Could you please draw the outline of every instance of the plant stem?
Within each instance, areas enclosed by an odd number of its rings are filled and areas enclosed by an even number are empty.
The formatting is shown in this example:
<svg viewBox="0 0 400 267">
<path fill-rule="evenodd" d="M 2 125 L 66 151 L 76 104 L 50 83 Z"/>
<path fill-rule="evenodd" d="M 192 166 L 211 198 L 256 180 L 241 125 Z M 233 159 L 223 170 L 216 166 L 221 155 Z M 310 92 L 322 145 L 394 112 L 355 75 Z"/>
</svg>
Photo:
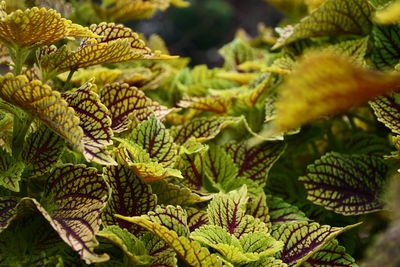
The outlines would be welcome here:
<svg viewBox="0 0 400 267">
<path fill-rule="evenodd" d="M 29 54 L 29 50 L 17 48 L 17 49 L 13 51 L 13 54 L 10 50 L 10 54 L 13 60 L 14 64 L 14 75 L 18 75 L 21 74 L 23 65 L 24 65 L 26 59 Z"/>
<path fill-rule="evenodd" d="M 76 69 L 72 69 L 69 73 L 69 74 L 65 83 L 62 89 L 62 93 L 63 92 L 68 90 L 70 86 L 70 82 L 74 73 L 75 73 Z"/>
<path fill-rule="evenodd" d="M 14 159 L 19 159 L 19 158 L 21 154 L 24 143 L 24 141 L 26 134 L 29 129 L 32 122 L 32 118 L 30 117 L 22 119 L 16 116 L 14 116 L 13 129 L 12 151 L 12 156 L 13 154 Z"/>
</svg>

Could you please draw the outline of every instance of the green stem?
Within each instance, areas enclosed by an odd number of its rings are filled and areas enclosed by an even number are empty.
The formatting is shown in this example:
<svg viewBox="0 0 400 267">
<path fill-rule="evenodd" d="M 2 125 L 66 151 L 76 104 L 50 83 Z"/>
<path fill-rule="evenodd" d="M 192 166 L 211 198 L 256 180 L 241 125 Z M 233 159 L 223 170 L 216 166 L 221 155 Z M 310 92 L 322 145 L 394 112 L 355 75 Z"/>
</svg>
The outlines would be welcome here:
<svg viewBox="0 0 400 267">
<path fill-rule="evenodd" d="M 18 75 L 21 74 L 23 65 L 24 65 L 26 59 L 29 54 L 30 51 L 28 50 L 18 48 L 11 52 L 10 50 L 10 54 L 13 60 L 14 64 L 14 75 Z"/>
<path fill-rule="evenodd" d="M 65 83 L 62 89 L 62 93 L 63 92 L 68 90 L 70 86 L 70 82 L 74 73 L 76 72 L 76 69 L 72 69 L 69 73 L 69 74 Z"/>
<path fill-rule="evenodd" d="M 24 143 L 25 136 L 29 129 L 32 122 L 32 118 L 25 118 L 21 120 L 21 119 L 16 116 L 14 116 L 13 129 L 12 151 L 12 156 L 13 154 L 14 159 L 19 159 L 19 158 L 21 154 Z"/>
</svg>

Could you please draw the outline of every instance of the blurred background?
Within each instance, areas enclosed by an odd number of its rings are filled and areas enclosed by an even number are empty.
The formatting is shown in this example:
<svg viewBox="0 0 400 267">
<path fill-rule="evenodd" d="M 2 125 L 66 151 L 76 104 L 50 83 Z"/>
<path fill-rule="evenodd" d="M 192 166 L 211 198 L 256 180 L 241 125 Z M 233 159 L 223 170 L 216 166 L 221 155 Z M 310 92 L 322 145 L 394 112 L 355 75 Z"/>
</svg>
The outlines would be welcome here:
<svg viewBox="0 0 400 267">
<path fill-rule="evenodd" d="M 284 16 L 275 8 L 264 0 L 191 0 L 191 5 L 186 8 L 176 8 L 172 7 L 164 12 L 158 12 L 155 17 L 130 23 L 128 23 L 135 31 L 144 33 L 147 36 L 153 33 L 159 34 L 166 42 L 172 54 L 178 55 L 191 58 L 190 65 L 202 64 L 206 64 L 210 66 L 220 66 L 223 60 L 218 53 L 218 49 L 233 39 L 237 30 L 241 28 L 253 36 L 257 34 L 257 24 L 262 23 L 268 26 L 275 27 Z"/>
</svg>

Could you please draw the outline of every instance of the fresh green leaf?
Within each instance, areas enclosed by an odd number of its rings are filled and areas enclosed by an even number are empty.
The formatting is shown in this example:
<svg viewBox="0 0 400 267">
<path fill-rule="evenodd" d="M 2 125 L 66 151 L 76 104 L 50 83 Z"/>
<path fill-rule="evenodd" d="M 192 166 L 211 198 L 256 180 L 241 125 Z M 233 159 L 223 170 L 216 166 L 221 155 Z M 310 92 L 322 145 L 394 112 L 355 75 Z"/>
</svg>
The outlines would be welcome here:
<svg viewBox="0 0 400 267">
<path fill-rule="evenodd" d="M 176 232 L 168 229 L 167 227 L 163 226 L 156 222 L 152 222 L 142 217 L 126 217 L 118 215 L 119 218 L 124 219 L 145 228 L 168 244 L 177 254 L 180 259 L 190 266 L 199 267 L 213 267 L 222 266 L 221 262 L 218 259 L 215 255 L 211 254 L 206 248 L 202 248 L 197 242 L 191 241 L 187 238 L 183 236 L 179 236 Z"/>
<path fill-rule="evenodd" d="M 9 154 L 2 148 L 0 146 L 0 185 L 10 190 L 17 192 L 19 192 L 20 189 L 19 182 L 21 179 L 22 172 L 24 171 L 25 165 L 23 162 L 18 162 Z"/>
</svg>

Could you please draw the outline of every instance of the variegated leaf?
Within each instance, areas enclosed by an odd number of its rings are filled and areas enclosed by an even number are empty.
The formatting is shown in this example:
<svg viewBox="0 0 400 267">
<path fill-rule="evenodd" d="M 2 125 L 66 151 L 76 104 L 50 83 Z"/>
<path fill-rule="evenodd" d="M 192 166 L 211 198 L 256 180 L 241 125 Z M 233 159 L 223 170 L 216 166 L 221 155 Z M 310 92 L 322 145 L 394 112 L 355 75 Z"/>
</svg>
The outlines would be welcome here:
<svg viewBox="0 0 400 267">
<path fill-rule="evenodd" d="M 178 102 L 177 105 L 181 107 L 197 110 L 213 112 L 213 113 L 220 114 L 227 113 L 232 104 L 231 98 L 227 97 L 208 95 L 209 96 L 201 97 L 187 97 Z"/>
<path fill-rule="evenodd" d="M 135 1 L 127 0 L 117 0 L 112 2 L 114 3 L 109 7 L 102 5 L 101 6 L 93 4 L 94 9 L 101 20 L 119 22 L 127 22 L 125 21 L 144 19 L 152 17 L 156 11 L 160 9 L 163 10 L 167 8 L 169 4 L 169 0 L 139 0 Z"/>
<path fill-rule="evenodd" d="M 239 65 L 245 62 L 255 60 L 256 56 L 255 49 L 241 39 L 237 38 L 228 44 L 222 47 L 218 52 L 223 56 L 225 61 L 224 66 L 227 69 L 237 71 L 239 70 Z"/>
<path fill-rule="evenodd" d="M 73 108 L 80 119 L 80 126 L 83 130 L 84 134 L 83 140 L 84 146 L 83 154 L 86 160 L 90 162 L 94 162 L 105 165 L 115 165 L 117 164 L 113 158 L 106 152 L 106 147 L 112 144 L 113 133 L 111 127 L 111 120 L 108 109 L 101 103 L 98 95 L 90 89 L 94 86 L 89 81 L 79 88 L 71 92 L 66 93 L 63 95 L 69 106 Z"/>
<path fill-rule="evenodd" d="M 193 192 L 188 188 L 183 186 L 176 185 L 172 183 L 168 183 L 167 181 L 161 180 L 162 181 L 153 182 L 151 185 L 153 191 L 157 196 L 157 203 L 161 205 L 176 205 L 185 206 L 192 205 L 196 203 L 204 202 L 210 200 L 213 196 L 202 196 L 197 194 Z"/>
<path fill-rule="evenodd" d="M 0 232 L 1 232 L 7 228 L 12 220 L 17 216 L 17 211 L 18 199 L 14 197 L 4 196 L 0 198 Z"/>
<path fill-rule="evenodd" d="M 235 164 L 239 167 L 238 176 L 242 176 L 252 180 L 256 182 L 260 185 L 265 184 L 269 171 L 273 165 L 280 157 L 283 153 L 286 146 L 283 142 L 266 142 L 254 147 L 248 148 L 245 143 L 234 143 L 226 145 L 225 148 L 228 154 L 233 160 Z"/>
<path fill-rule="evenodd" d="M 360 34 L 367 34 L 370 32 L 372 25 L 371 19 L 374 9 L 367 0 L 327 0 L 310 14 L 294 26 L 288 26 L 291 28 L 287 28 L 287 32 L 279 38 L 273 48 L 278 48 L 295 41 L 311 37 L 345 35 Z"/>
<path fill-rule="evenodd" d="M 27 166 L 27 170 L 29 170 L 30 175 L 35 176 L 39 176 L 44 174 L 50 170 L 57 163 L 61 156 L 64 147 L 64 143 L 63 139 L 48 128 L 44 125 L 42 125 L 34 132 L 29 135 L 24 144 L 22 155 L 23 160 Z"/>
<path fill-rule="evenodd" d="M 207 211 L 199 210 L 195 208 L 188 208 L 186 209 L 187 215 L 187 224 L 189 228 L 189 232 L 192 232 L 201 226 L 209 223 Z"/>
<path fill-rule="evenodd" d="M 266 224 L 259 219 L 246 214 L 246 205 L 248 200 L 246 186 L 244 186 L 239 190 L 232 191 L 227 194 L 220 193 L 215 195 L 213 199 L 208 206 L 207 211 L 210 224 L 222 227 L 224 229 L 229 233 L 239 238 L 244 234 L 258 231 L 265 232 L 269 232 L 270 230 Z"/>
<path fill-rule="evenodd" d="M 180 155 L 178 159 L 176 164 L 176 168 L 182 172 L 183 179 L 182 179 L 181 183 L 185 185 L 189 188 L 196 191 L 201 191 L 203 188 L 204 166 L 204 162 L 202 156 L 197 153 L 195 154 L 184 154 Z"/>
<path fill-rule="evenodd" d="M 119 161 L 135 171 L 136 174 L 141 177 L 146 181 L 154 181 L 162 179 L 170 176 L 173 177 L 182 178 L 181 172 L 179 170 L 171 168 L 166 168 L 161 164 L 152 160 L 147 152 L 142 148 L 136 144 L 129 141 L 124 141 L 122 147 L 118 148 L 115 152 Z"/>
<path fill-rule="evenodd" d="M 385 69 L 390 69 L 395 66 L 399 62 L 400 58 L 400 26 L 398 25 L 383 26 L 379 25 L 375 25 L 372 32 L 374 47 L 371 52 L 372 61 L 378 68 Z"/>
<path fill-rule="evenodd" d="M 367 52 L 369 40 L 369 37 L 363 37 L 365 38 L 354 39 L 356 40 L 343 41 L 333 45 L 331 45 L 325 48 L 326 50 L 339 55 L 344 55 L 348 57 L 351 61 L 357 64 L 361 65 L 365 64 L 365 62 L 364 58 Z"/>
<path fill-rule="evenodd" d="M 81 258 L 88 264 L 95 262 L 102 262 L 110 259 L 107 254 L 98 255 L 93 250 L 98 244 L 95 235 L 99 230 L 101 223 L 100 214 L 105 205 L 105 201 L 108 195 L 108 189 L 106 184 L 95 168 L 90 168 L 83 165 L 77 165 L 68 164 L 57 167 L 49 176 L 45 188 L 44 196 L 40 203 L 36 200 L 31 198 L 24 198 L 22 202 L 29 202 L 33 203 L 63 240 L 74 250 L 78 252 Z"/>
<path fill-rule="evenodd" d="M 267 203 L 269 210 L 270 221 L 274 227 L 280 224 L 293 222 L 296 221 L 307 221 L 309 220 L 304 213 L 300 211 L 298 207 L 285 202 L 283 199 L 269 195 L 267 197 Z"/>
<path fill-rule="evenodd" d="M 148 119 L 142 122 L 133 130 L 129 136 L 130 140 L 140 146 L 149 154 L 150 158 L 154 159 L 165 167 L 172 167 L 176 161 L 177 153 L 177 149 L 176 145 L 173 140 L 163 123 L 158 120 L 155 115 L 151 115 Z"/>
<path fill-rule="evenodd" d="M 48 45 L 66 37 L 97 37 L 97 35 L 88 29 L 63 18 L 61 18 L 61 15 L 54 10 L 35 7 L 24 11 L 18 10 L 0 18 L 0 42 L 1 42 L 8 47 L 18 48 L 33 47 Z"/>
<path fill-rule="evenodd" d="M 322 52 L 315 52 L 303 59 L 296 69 L 288 78 L 282 86 L 280 96 L 276 102 L 277 116 L 275 123 L 278 130 L 283 130 L 292 129 L 306 123 L 324 116 L 337 114 L 345 111 L 351 107 L 361 104 L 370 100 L 377 96 L 397 88 L 400 84 L 400 75 L 396 74 L 376 72 L 365 69 L 353 64 L 348 58 L 329 53 Z"/>
<path fill-rule="evenodd" d="M 333 152 L 323 156 L 313 164 L 307 167 L 307 175 L 298 179 L 305 185 L 308 192 L 308 199 L 319 205 L 323 206 L 327 209 L 346 215 L 352 215 L 363 214 L 378 211 L 384 206 L 378 195 L 382 192 L 387 170 L 387 167 L 380 158 L 368 155 L 346 155 Z"/>
<path fill-rule="evenodd" d="M 147 265 L 151 263 L 153 259 L 148 253 L 143 242 L 137 238 L 126 229 L 123 229 L 116 225 L 110 225 L 112 226 L 107 226 L 99 232 L 96 235 L 107 239 L 120 248 L 127 256 L 129 260 L 132 264 L 141 265 Z"/>
<path fill-rule="evenodd" d="M 164 207 L 160 206 L 157 206 L 154 211 L 150 211 L 145 215 L 140 216 L 149 221 L 157 223 L 175 232 L 180 236 L 189 237 L 189 229 L 187 223 L 187 214 L 185 210 L 179 206 L 168 205 Z"/>
<path fill-rule="evenodd" d="M 236 265 L 241 265 L 259 260 L 261 256 L 268 256 L 274 254 L 282 248 L 282 243 L 275 240 L 268 234 L 260 232 L 245 234 L 239 239 L 233 235 L 229 234 L 226 230 L 219 226 L 211 225 L 204 225 L 194 231 L 190 235 L 191 238 L 213 248 L 217 251 L 228 261 Z"/>
<path fill-rule="evenodd" d="M 127 167 L 122 165 L 117 166 L 108 166 L 104 168 L 103 175 L 110 186 L 112 191 L 111 197 L 107 202 L 107 204 L 102 214 L 102 219 L 105 224 L 110 225 L 118 225 L 122 228 L 126 228 L 132 233 L 136 234 L 141 231 L 136 226 L 118 218 L 114 217 L 114 214 L 120 214 L 126 216 L 139 216 L 147 213 L 155 208 L 157 200 L 157 197 L 152 192 L 151 186 L 147 184 L 131 170 Z"/>
<path fill-rule="evenodd" d="M 206 176 L 210 179 L 213 184 L 222 184 L 227 183 L 232 180 L 238 177 L 238 169 L 237 165 L 233 161 L 233 160 L 222 147 L 217 146 L 213 145 L 204 153 L 204 165 L 205 169 L 204 171 Z"/>
<path fill-rule="evenodd" d="M 261 259 L 255 262 L 250 263 L 242 266 L 245 267 L 257 267 L 261 266 L 276 267 L 287 267 L 287 264 L 278 259 L 276 259 L 273 257 L 262 257 Z"/>
<path fill-rule="evenodd" d="M 177 233 L 155 222 L 152 222 L 141 217 L 126 217 L 117 215 L 119 218 L 124 219 L 145 228 L 152 233 L 161 239 L 173 249 L 177 254 L 180 259 L 190 266 L 197 267 L 213 267 L 222 266 L 222 264 L 215 255 L 211 254 L 206 248 L 202 247 L 195 241 L 191 241 L 187 238 L 183 236 L 178 236 Z"/>
<path fill-rule="evenodd" d="M 345 248 L 339 245 L 337 240 L 335 239 L 325 244 L 320 250 L 319 250 L 310 257 L 307 261 L 303 263 L 303 266 L 308 267 L 337 267 L 341 266 L 352 267 L 356 267 L 358 266 L 355 261 L 350 255 L 346 253 Z"/>
<path fill-rule="evenodd" d="M 76 148 L 81 151 L 83 150 L 83 129 L 79 126 L 80 121 L 73 109 L 68 106 L 67 102 L 63 99 L 58 91 L 53 90 L 48 86 L 37 80 L 29 82 L 26 76 L 14 76 L 10 73 L 0 78 L 0 97 L 28 111 L 32 114 L 40 118 L 42 122 L 46 124 L 50 128 L 72 144 Z"/>
<path fill-rule="evenodd" d="M 272 236 L 276 239 L 284 242 L 283 250 L 279 252 L 277 257 L 290 266 L 298 266 L 303 263 L 315 253 L 317 253 L 326 244 L 341 233 L 358 225 L 351 225 L 344 227 L 333 227 L 326 225 L 319 225 L 318 223 L 298 222 L 294 222 L 289 224 L 283 224 L 278 228 L 272 232 Z"/>
<path fill-rule="evenodd" d="M 182 145 L 192 137 L 197 138 L 195 139 L 202 142 L 212 139 L 222 130 L 226 127 L 230 125 L 235 123 L 239 123 L 242 119 L 242 117 L 202 117 L 195 119 L 191 120 L 179 126 L 172 127 L 170 132 L 174 139 L 177 144 Z"/>
<path fill-rule="evenodd" d="M 0 147 L 0 185 L 12 191 L 19 192 L 20 189 L 19 182 L 21 179 L 21 175 L 25 168 L 25 163 L 16 161 L 10 154 Z"/>
<path fill-rule="evenodd" d="M 63 46 L 59 49 L 51 48 L 43 49 L 39 54 L 39 63 L 42 70 L 46 73 L 46 77 L 52 77 L 57 74 L 67 71 L 75 70 L 79 68 L 87 67 L 100 64 L 108 64 L 143 59 L 167 59 L 172 57 L 153 54 L 150 49 L 146 47 L 144 41 L 139 38 L 138 34 L 134 32 L 129 28 L 111 23 L 102 23 L 98 25 L 93 25 L 89 28 L 93 33 L 102 37 L 96 38 L 85 38 L 78 49 L 74 51 L 70 51 L 67 46 Z"/>
<path fill-rule="evenodd" d="M 134 87 L 129 87 L 128 84 L 113 83 L 105 86 L 100 92 L 100 98 L 103 104 L 109 109 L 112 120 L 112 128 L 114 132 L 122 132 L 128 129 L 129 123 L 128 115 L 133 114 L 135 120 L 142 121 L 148 118 L 153 111 L 157 118 L 161 119 L 167 115 L 171 110 L 161 106 L 156 102 L 147 97 L 142 91 Z"/>
<path fill-rule="evenodd" d="M 254 218 L 258 218 L 263 222 L 270 228 L 271 228 L 270 216 L 269 215 L 269 209 L 266 200 L 267 198 L 264 192 L 263 192 L 253 199 L 250 199 L 247 205 L 246 212 L 246 214 L 253 216 Z"/>
<path fill-rule="evenodd" d="M 149 232 L 148 232 L 139 238 L 145 244 L 146 248 L 151 256 L 153 257 L 150 267 L 178 267 L 177 260 L 175 251 L 170 247 L 162 240 L 156 236 Z"/>
<path fill-rule="evenodd" d="M 377 117 L 378 121 L 382 122 L 387 127 L 394 133 L 400 134 L 400 128 L 399 124 L 400 120 L 400 104 L 398 101 L 400 95 L 398 93 L 394 93 L 378 97 L 375 99 L 369 102 L 370 105 L 374 111 L 374 112 Z"/>
</svg>

